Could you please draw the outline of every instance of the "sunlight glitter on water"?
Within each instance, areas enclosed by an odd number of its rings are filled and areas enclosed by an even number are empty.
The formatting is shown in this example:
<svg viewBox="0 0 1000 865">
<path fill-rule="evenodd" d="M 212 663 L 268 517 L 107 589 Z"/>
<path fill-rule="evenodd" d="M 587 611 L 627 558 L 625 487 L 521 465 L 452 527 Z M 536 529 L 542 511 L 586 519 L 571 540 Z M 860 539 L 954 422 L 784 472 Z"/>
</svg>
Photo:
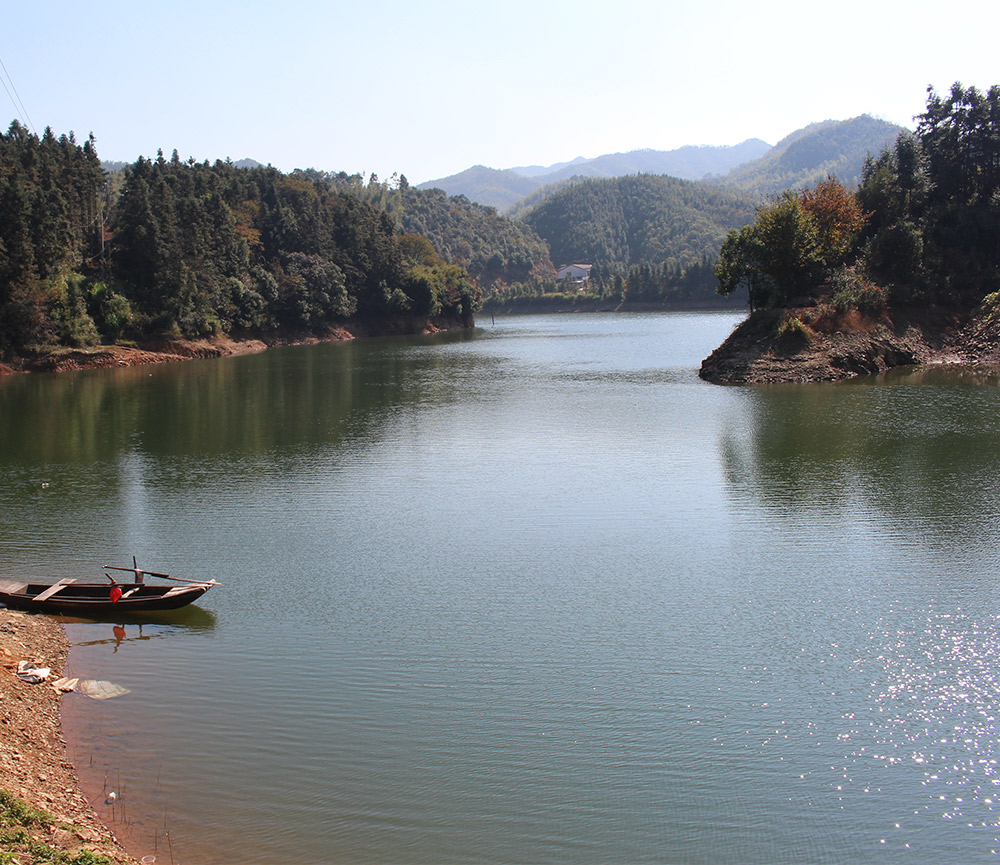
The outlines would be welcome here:
<svg viewBox="0 0 1000 865">
<path fill-rule="evenodd" d="M 887 767 L 911 765 L 919 770 L 921 794 L 913 799 L 911 812 L 899 815 L 894 828 L 917 834 L 931 821 L 963 822 L 969 829 L 988 836 L 995 856 L 1000 848 L 1000 816 L 997 805 L 1000 800 L 1000 744 L 997 740 L 996 706 L 1000 704 L 1000 682 L 995 674 L 1000 658 L 1000 617 L 978 619 L 963 613 L 949 614 L 930 611 L 907 627 L 881 621 L 882 630 L 872 633 L 868 656 L 858 663 L 873 678 L 868 706 L 871 749 L 859 748 L 846 755 L 854 764 L 871 759 Z"/>
</svg>

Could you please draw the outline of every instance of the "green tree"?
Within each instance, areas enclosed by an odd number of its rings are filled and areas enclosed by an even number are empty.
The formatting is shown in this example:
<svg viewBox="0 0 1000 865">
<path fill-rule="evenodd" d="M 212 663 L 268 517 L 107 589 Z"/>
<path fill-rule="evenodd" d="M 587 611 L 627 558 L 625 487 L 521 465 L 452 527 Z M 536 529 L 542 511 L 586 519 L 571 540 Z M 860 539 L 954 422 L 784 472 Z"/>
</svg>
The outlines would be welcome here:
<svg viewBox="0 0 1000 865">
<path fill-rule="evenodd" d="M 719 260 L 715 268 L 715 272 L 718 282 L 718 293 L 727 297 L 742 287 L 747 290 L 748 304 L 751 312 L 769 304 L 768 290 L 772 284 L 769 278 L 760 268 L 759 263 L 763 257 L 760 235 L 752 224 L 739 229 L 730 231 L 720 250 Z"/>
<path fill-rule="evenodd" d="M 1000 288 L 1000 142 L 1000 87 L 994 86 L 984 93 L 956 82 L 944 98 L 929 88 L 926 111 L 920 116 L 915 135 L 901 135 L 894 145 L 866 163 L 857 197 L 865 210 L 872 213 L 864 241 L 863 264 L 874 278 L 891 287 L 894 303 L 932 302 L 967 307 Z"/>
<path fill-rule="evenodd" d="M 722 246 L 716 272 L 719 282 L 718 292 L 726 296 L 741 285 L 747 285 L 751 308 L 766 306 L 784 306 L 798 293 L 807 293 L 813 289 L 823 266 L 822 248 L 816 223 L 797 194 L 789 192 L 759 210 L 755 222 L 739 231 L 731 231 Z"/>
</svg>

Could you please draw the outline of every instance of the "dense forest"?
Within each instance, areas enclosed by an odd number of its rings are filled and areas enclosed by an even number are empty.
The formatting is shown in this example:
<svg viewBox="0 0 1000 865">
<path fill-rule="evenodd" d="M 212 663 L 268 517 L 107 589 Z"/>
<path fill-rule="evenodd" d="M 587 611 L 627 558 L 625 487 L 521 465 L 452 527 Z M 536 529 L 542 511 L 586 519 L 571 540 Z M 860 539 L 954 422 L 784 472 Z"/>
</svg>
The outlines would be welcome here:
<svg viewBox="0 0 1000 865">
<path fill-rule="evenodd" d="M 404 174 L 380 181 L 373 173 L 366 182 L 360 174 L 331 173 L 308 169 L 294 174 L 361 199 L 389 217 L 398 234 L 426 237 L 444 261 L 465 268 L 478 283 L 486 296 L 537 278 L 550 278 L 555 276 L 547 245 L 528 225 L 499 215 L 495 208 L 474 203 L 462 195 L 449 196 L 439 189 L 421 189 L 410 186 Z"/>
<path fill-rule="evenodd" d="M 91 137 L 81 146 L 70 136 L 57 137 L 48 129 L 40 139 L 15 121 L 0 139 L 0 355 L 24 355 L 58 345 L 87 345 L 95 342 L 231 334 L 273 335 L 284 329 L 318 332 L 344 321 L 359 321 L 376 329 L 392 319 L 443 317 L 468 322 L 481 297 L 478 285 L 462 267 L 444 261 L 424 238 L 400 238 L 391 216 L 361 198 L 300 173 L 285 175 L 272 168 L 238 169 L 230 163 L 182 162 L 177 158 L 140 159 L 125 169 L 116 193 L 102 169 Z"/>
<path fill-rule="evenodd" d="M 700 261 L 705 252 L 716 252 L 729 229 L 741 227 L 753 217 L 755 201 L 737 193 L 663 175 L 635 175 L 624 177 L 570 184 L 558 190 L 535 208 L 523 215 L 523 220 L 549 244 L 553 261 L 560 264 L 576 262 L 630 265 L 648 264 L 681 266 Z"/>
<path fill-rule="evenodd" d="M 349 321 L 372 330 L 439 317 L 468 322 L 483 300 L 491 309 L 660 307 L 703 306 L 749 299 L 752 307 L 786 304 L 799 295 L 835 290 L 841 303 L 875 307 L 884 302 L 971 303 L 998 289 L 997 95 L 955 86 L 947 98 L 931 93 L 915 134 L 905 133 L 856 169 L 853 164 L 898 130 L 873 118 L 815 125 L 797 133 L 729 178 L 745 188 L 646 174 L 553 184 L 513 220 L 490 208 L 436 189 L 415 189 L 400 175 L 387 180 L 307 169 L 286 174 L 259 164 L 203 163 L 160 155 L 108 172 L 102 169 L 92 137 L 80 145 L 72 135 L 33 134 L 15 121 L 0 139 L 0 356 L 21 356 L 63 345 L 193 338 L 209 335 L 272 336 L 328 330 Z M 590 279 L 582 285 L 556 283 L 553 264 L 592 263 Z M 822 171 L 826 179 L 764 200 L 764 191 Z M 836 168 L 859 174 L 857 189 L 849 176 L 832 176 Z"/>
<path fill-rule="evenodd" d="M 931 90 L 914 134 L 901 134 L 890 147 L 866 160 L 858 189 L 852 192 L 832 177 L 802 192 L 787 192 L 760 208 L 753 223 L 730 233 L 723 245 L 717 270 L 721 293 L 747 290 L 752 308 L 771 308 L 807 303 L 828 295 L 835 307 L 873 313 L 888 307 L 937 306 L 970 310 L 985 300 L 997 307 L 1000 286 L 1000 86 L 984 92 L 955 83 L 946 97 Z"/>
</svg>

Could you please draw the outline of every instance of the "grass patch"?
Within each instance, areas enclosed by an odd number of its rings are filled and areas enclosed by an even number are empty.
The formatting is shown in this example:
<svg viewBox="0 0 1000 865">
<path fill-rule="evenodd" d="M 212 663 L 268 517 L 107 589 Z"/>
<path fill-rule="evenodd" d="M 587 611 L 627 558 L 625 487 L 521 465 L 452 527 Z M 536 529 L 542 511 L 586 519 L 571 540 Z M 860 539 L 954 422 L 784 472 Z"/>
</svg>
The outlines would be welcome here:
<svg viewBox="0 0 1000 865">
<path fill-rule="evenodd" d="M 0 789 L 0 865 L 113 865 L 113 861 L 105 856 L 83 849 L 73 854 L 53 848 L 32 836 L 38 835 L 38 830 L 47 830 L 55 824 L 54 818 L 46 812 L 32 807 L 20 799 Z"/>
<path fill-rule="evenodd" d="M 984 297 L 981 302 L 979 314 L 982 319 L 988 323 L 995 323 L 1000 317 L 1000 292 L 995 292 Z"/>
<path fill-rule="evenodd" d="M 799 315 L 786 313 L 778 320 L 776 328 L 776 335 L 778 339 L 787 343 L 802 342 L 811 342 L 812 334 L 811 330 Z"/>
<path fill-rule="evenodd" d="M 886 289 L 871 282 L 853 268 L 845 267 L 834 273 L 831 279 L 832 294 L 831 299 L 833 305 L 838 312 L 844 313 L 854 310 L 869 316 L 878 315 L 886 310 L 888 303 L 888 293 Z"/>
</svg>

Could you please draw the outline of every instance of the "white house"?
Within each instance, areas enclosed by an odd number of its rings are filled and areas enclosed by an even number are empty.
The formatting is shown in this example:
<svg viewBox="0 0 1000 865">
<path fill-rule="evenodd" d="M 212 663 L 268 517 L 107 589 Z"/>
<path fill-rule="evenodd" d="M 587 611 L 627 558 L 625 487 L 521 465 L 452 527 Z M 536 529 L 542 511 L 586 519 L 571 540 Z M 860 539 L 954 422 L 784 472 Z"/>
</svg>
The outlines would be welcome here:
<svg viewBox="0 0 1000 865">
<path fill-rule="evenodd" d="M 581 284 L 588 280 L 592 266 L 591 264 L 569 264 L 560 268 L 557 273 L 557 281 L 571 280 L 577 284 Z"/>
</svg>

